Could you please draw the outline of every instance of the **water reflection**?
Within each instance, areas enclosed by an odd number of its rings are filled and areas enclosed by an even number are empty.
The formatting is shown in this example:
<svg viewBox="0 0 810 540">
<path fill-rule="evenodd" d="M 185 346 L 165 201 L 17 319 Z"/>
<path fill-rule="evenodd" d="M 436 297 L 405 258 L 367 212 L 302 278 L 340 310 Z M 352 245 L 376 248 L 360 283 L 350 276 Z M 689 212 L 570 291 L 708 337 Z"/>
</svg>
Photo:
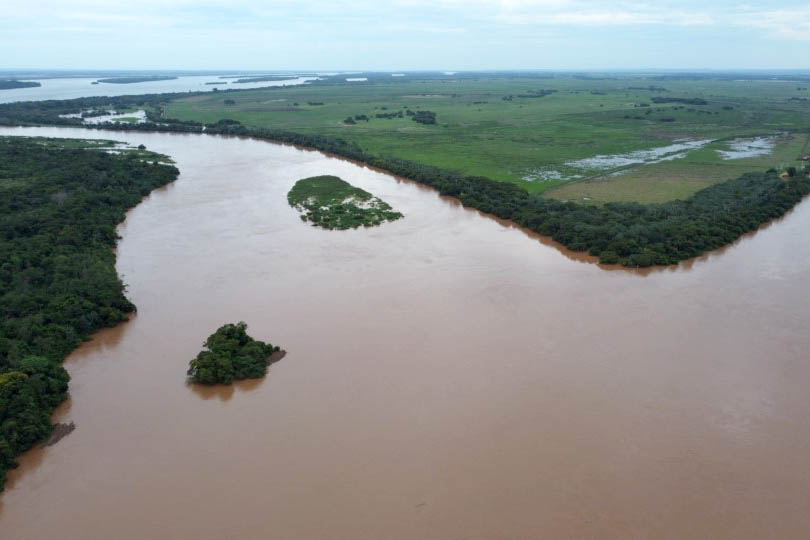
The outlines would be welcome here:
<svg viewBox="0 0 810 540">
<path fill-rule="evenodd" d="M 205 400 L 215 398 L 221 401 L 227 401 L 231 399 L 236 392 L 243 393 L 248 393 L 256 390 L 262 385 L 264 378 L 259 379 L 251 379 L 236 381 L 232 384 L 208 385 L 195 384 L 188 381 L 187 385 L 194 394 Z"/>
</svg>

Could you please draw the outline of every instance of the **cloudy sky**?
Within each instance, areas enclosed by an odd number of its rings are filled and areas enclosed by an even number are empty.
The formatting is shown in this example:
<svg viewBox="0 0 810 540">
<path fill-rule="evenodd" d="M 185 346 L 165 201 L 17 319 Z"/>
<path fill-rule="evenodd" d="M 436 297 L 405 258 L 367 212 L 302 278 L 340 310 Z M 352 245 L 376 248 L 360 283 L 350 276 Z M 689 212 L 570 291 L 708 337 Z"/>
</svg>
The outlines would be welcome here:
<svg viewBox="0 0 810 540">
<path fill-rule="evenodd" d="M 725 0 L 632 2 L 598 0 L 327 0 L 0 0 L 0 68 L 131 69 L 302 69 L 333 70 L 500 69 L 779 68 L 810 68 L 810 1 L 781 0 L 746 3 Z"/>
</svg>

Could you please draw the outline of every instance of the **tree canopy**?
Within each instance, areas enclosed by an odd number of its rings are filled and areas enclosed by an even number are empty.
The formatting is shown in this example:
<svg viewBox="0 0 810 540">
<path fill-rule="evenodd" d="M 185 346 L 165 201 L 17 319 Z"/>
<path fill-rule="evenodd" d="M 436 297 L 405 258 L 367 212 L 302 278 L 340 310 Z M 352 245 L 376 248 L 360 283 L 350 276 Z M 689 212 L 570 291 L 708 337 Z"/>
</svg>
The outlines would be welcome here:
<svg viewBox="0 0 810 540">
<path fill-rule="evenodd" d="M 190 361 L 187 374 L 192 381 L 203 384 L 229 384 L 236 380 L 244 379 L 259 378 L 265 375 L 273 353 L 280 351 L 280 347 L 254 339 L 247 334 L 247 325 L 244 321 L 234 324 L 225 324 L 208 337 L 204 343 L 205 349 Z"/>
</svg>

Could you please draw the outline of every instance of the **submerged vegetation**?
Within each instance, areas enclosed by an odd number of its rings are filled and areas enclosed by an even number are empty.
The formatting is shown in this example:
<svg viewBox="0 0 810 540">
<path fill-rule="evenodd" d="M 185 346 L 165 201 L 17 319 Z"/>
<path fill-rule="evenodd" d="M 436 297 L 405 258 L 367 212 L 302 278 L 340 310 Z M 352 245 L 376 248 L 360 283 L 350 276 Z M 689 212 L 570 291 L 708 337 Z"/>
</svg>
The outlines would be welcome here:
<svg viewBox="0 0 810 540">
<path fill-rule="evenodd" d="M 312 223 L 313 225 L 329 229 L 344 229 L 374 226 L 403 217 L 401 213 L 394 211 L 388 204 L 369 193 L 348 183 L 337 177 L 325 175 L 299 180 L 288 194 L 288 201 L 290 205 L 302 212 L 301 219 Z"/>
<path fill-rule="evenodd" d="M 0 80 L 0 90 L 12 89 L 25 88 L 40 87 L 42 86 L 40 82 L 32 81 L 6 80 Z"/>
<path fill-rule="evenodd" d="M 136 308 L 124 295 L 124 285 L 116 274 L 114 248 L 117 238 L 115 226 L 123 220 L 126 210 L 134 206 L 153 189 L 173 181 L 178 175 L 177 168 L 157 163 L 159 156 L 141 151 L 128 152 L 119 148 L 117 154 L 106 153 L 104 143 L 76 140 L 0 137 L 0 491 L 3 486 L 7 470 L 16 466 L 15 457 L 51 433 L 50 416 L 54 408 L 66 398 L 68 375 L 60 365 L 64 357 L 95 331 L 122 322 Z"/>
<path fill-rule="evenodd" d="M 236 380 L 258 378 L 265 376 L 269 364 L 274 360 L 274 353 L 280 353 L 280 347 L 253 339 L 246 333 L 247 325 L 243 322 L 223 325 L 207 338 L 204 344 L 206 348 L 190 361 L 187 374 L 192 381 L 203 384 L 229 384 Z"/>
</svg>

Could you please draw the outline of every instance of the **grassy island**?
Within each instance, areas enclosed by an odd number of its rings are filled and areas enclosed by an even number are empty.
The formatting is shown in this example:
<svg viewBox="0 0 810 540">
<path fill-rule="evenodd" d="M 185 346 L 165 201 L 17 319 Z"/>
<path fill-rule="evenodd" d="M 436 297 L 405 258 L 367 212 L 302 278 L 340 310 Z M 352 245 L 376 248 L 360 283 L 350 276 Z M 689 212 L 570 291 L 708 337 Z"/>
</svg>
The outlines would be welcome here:
<svg viewBox="0 0 810 540">
<path fill-rule="evenodd" d="M 246 333 L 247 325 L 243 322 L 223 325 L 207 338 L 204 344 L 206 348 L 190 361 L 187 374 L 192 381 L 203 384 L 230 384 L 235 380 L 257 378 L 263 377 L 266 373 L 268 365 L 278 358 L 278 354 L 282 352 L 279 347 L 253 339 Z"/>
<path fill-rule="evenodd" d="M 0 487 L 2 491 L 7 470 L 16 466 L 15 457 L 52 433 L 51 411 L 66 398 L 69 378 L 60 362 L 94 331 L 120 323 L 136 308 L 124 295 L 124 286 L 115 271 L 116 225 L 124 219 L 125 213 L 153 189 L 172 182 L 180 172 L 175 167 L 159 164 L 164 157 L 143 150 L 115 148 L 120 154 L 106 153 L 115 142 L 17 137 L 0 137 Z"/>
<path fill-rule="evenodd" d="M 344 229 L 374 226 L 403 217 L 401 213 L 394 211 L 388 204 L 369 193 L 348 183 L 337 177 L 325 175 L 299 180 L 288 194 L 288 201 L 290 205 L 302 212 L 301 220 L 310 222 L 314 225 L 329 229 Z"/>
<path fill-rule="evenodd" d="M 136 76 L 134 77 L 119 77 L 100 79 L 96 82 L 102 83 L 121 84 L 130 84 L 147 82 L 171 80 L 178 78 L 174 76 Z"/>
<path fill-rule="evenodd" d="M 33 81 L 6 80 L 0 80 L 0 90 L 13 89 L 24 88 L 41 87 L 41 83 Z"/>
</svg>

